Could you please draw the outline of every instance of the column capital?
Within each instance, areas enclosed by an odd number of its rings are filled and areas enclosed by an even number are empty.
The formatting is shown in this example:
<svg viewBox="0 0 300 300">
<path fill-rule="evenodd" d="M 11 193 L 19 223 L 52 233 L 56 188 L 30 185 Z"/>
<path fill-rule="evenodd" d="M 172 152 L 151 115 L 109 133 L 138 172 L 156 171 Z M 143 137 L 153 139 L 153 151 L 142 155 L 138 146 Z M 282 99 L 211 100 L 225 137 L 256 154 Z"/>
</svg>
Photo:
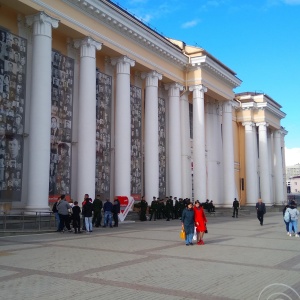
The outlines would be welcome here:
<svg viewBox="0 0 300 300">
<path fill-rule="evenodd" d="M 169 91 L 168 92 L 168 95 L 171 96 L 179 96 L 179 92 L 182 91 L 183 91 L 184 87 L 181 84 L 177 83 L 172 83 L 168 84 L 165 84 L 165 90 Z"/>
<path fill-rule="evenodd" d="M 231 100 L 226 100 L 228 101 L 224 101 L 222 106 L 223 108 L 223 113 L 232 113 L 232 107 L 236 106 L 235 105 L 233 101 Z"/>
<path fill-rule="evenodd" d="M 58 28 L 59 22 L 59 20 L 50 16 L 43 12 L 40 12 L 34 15 L 26 16 L 26 24 L 29 26 L 33 26 L 33 34 L 36 35 L 44 35 L 50 37 L 52 36 L 52 27 L 54 28 Z"/>
<path fill-rule="evenodd" d="M 120 74 L 130 74 L 130 67 L 131 67 L 135 66 L 135 62 L 136 61 L 132 60 L 126 56 L 121 56 L 123 57 L 119 57 L 113 58 L 111 59 L 111 63 L 112 65 L 117 67 L 117 73 Z"/>
<path fill-rule="evenodd" d="M 247 122 L 242 122 L 242 126 L 246 126 L 244 127 L 248 126 L 252 127 L 255 126 L 255 123 L 251 121 L 245 121 Z"/>
<path fill-rule="evenodd" d="M 158 80 L 161 80 L 162 78 L 162 74 L 161 74 L 154 70 L 155 71 L 148 72 L 144 72 L 141 74 L 141 78 L 144 79 L 146 79 L 146 87 L 152 86 L 154 87 L 158 87 Z"/>
<path fill-rule="evenodd" d="M 93 38 L 89 37 L 85 37 L 87 38 L 74 40 L 74 47 L 78 49 L 79 47 L 80 49 L 80 56 L 83 57 L 90 57 L 95 58 L 95 50 L 101 50 L 102 46 L 102 43 L 95 41 Z"/>
<path fill-rule="evenodd" d="M 196 91 L 202 92 L 205 93 L 207 92 L 207 89 L 204 85 L 200 84 L 201 85 L 197 85 L 189 86 L 189 91 L 193 92 Z"/>
<path fill-rule="evenodd" d="M 269 125 L 269 123 L 265 122 L 260 122 L 256 123 L 257 124 L 255 125 L 259 127 L 259 129 L 268 127 Z"/>
</svg>

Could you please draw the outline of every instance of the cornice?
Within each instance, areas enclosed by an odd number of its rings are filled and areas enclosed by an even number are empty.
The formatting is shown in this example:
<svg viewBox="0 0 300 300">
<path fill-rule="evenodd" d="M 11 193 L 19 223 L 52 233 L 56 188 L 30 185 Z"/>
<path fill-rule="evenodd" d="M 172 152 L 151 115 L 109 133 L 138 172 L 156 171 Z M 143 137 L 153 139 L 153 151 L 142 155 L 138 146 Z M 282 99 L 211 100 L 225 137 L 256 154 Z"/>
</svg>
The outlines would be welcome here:
<svg viewBox="0 0 300 300">
<path fill-rule="evenodd" d="M 285 118 L 286 114 L 275 107 L 269 104 L 270 103 L 263 102 L 261 103 L 257 103 L 257 108 L 260 109 L 265 109 L 265 110 L 270 112 L 274 115 L 280 118 L 281 119 Z"/>
<path fill-rule="evenodd" d="M 190 70 L 197 69 L 203 69 L 207 71 L 217 77 L 221 79 L 226 81 L 232 88 L 236 88 L 240 85 L 242 81 L 221 66 L 209 57 L 207 56 L 203 56 L 199 57 L 196 57 L 191 59 L 191 66 Z"/>
<path fill-rule="evenodd" d="M 62 0 L 67 4 L 87 15 L 102 24 L 104 24 L 120 34 L 129 38 L 142 46 L 148 50 L 153 52 L 177 65 L 184 68 L 188 62 L 188 58 L 174 45 L 166 39 L 150 29 L 150 28 L 144 25 L 136 19 L 123 11 L 121 9 L 117 11 L 115 6 L 107 2 L 99 0 Z"/>
</svg>

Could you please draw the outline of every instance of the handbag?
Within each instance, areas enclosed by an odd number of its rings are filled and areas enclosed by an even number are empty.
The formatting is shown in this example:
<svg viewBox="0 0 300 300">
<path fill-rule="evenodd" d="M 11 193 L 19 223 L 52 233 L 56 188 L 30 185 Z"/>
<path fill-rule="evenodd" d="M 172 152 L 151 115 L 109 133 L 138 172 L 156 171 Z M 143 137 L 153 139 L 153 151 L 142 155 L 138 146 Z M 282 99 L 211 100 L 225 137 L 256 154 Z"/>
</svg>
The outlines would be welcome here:
<svg viewBox="0 0 300 300">
<path fill-rule="evenodd" d="M 184 240 L 185 240 L 185 231 L 182 229 L 180 232 L 180 238 Z"/>
<path fill-rule="evenodd" d="M 196 241 L 197 241 L 197 233 L 196 226 L 194 229 L 193 240 Z"/>
</svg>

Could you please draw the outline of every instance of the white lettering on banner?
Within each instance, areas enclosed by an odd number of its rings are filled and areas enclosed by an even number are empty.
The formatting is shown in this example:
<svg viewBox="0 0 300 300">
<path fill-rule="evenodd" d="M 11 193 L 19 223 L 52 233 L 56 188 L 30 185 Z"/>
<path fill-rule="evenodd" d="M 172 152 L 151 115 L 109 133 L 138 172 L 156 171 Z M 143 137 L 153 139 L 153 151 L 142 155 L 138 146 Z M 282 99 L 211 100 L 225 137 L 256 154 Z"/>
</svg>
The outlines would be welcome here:
<svg viewBox="0 0 300 300">
<path fill-rule="evenodd" d="M 125 219 L 134 202 L 134 198 L 130 196 L 131 197 L 123 196 L 116 196 L 118 197 L 114 197 L 119 200 L 120 204 L 120 212 L 118 216 L 120 221 L 123 222 Z"/>
</svg>

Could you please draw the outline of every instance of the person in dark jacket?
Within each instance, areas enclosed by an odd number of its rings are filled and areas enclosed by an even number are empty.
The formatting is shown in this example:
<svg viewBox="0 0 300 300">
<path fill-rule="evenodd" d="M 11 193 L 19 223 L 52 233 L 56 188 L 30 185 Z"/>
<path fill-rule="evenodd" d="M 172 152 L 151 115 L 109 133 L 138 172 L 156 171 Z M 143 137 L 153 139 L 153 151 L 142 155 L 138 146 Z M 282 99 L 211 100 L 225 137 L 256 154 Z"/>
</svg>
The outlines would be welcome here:
<svg viewBox="0 0 300 300">
<path fill-rule="evenodd" d="M 97 195 L 93 202 L 93 209 L 94 213 L 92 223 L 96 227 L 97 227 L 101 226 L 102 216 L 102 209 L 103 205 L 101 200 L 100 199 L 100 195 Z"/>
<path fill-rule="evenodd" d="M 194 221 L 194 215 L 193 204 L 190 202 L 188 202 L 186 207 L 183 212 L 181 222 L 182 220 L 182 227 L 185 232 L 185 240 L 186 246 L 193 245 L 192 241 L 193 237 L 195 224 Z"/>
<path fill-rule="evenodd" d="M 114 223 L 113 227 L 118 227 L 118 216 L 120 212 L 120 203 L 118 199 L 115 199 L 112 210 Z"/>
<path fill-rule="evenodd" d="M 238 214 L 239 202 L 236 198 L 234 198 L 233 205 L 233 213 L 232 217 L 235 218 L 235 217 L 238 218 Z"/>
<path fill-rule="evenodd" d="M 257 217 L 259 221 L 261 226 L 263 226 L 263 219 L 264 215 L 266 212 L 265 202 L 264 204 L 262 201 L 262 199 L 258 199 L 258 202 L 256 204 Z"/>
<path fill-rule="evenodd" d="M 53 212 L 55 216 L 56 226 L 57 224 L 57 231 L 56 229 L 57 233 L 60 229 L 60 219 L 57 208 L 57 205 L 60 200 L 60 196 L 54 204 L 52 208 L 52 212 Z"/>
<path fill-rule="evenodd" d="M 107 200 L 106 198 L 106 202 L 105 202 L 103 207 L 104 213 L 104 226 L 102 227 L 106 227 L 108 224 L 109 222 L 109 225 L 112 229 L 113 225 L 112 227 L 112 213 L 113 205 L 108 198 Z"/>
<path fill-rule="evenodd" d="M 79 206 L 78 205 L 78 201 L 76 201 L 75 200 L 74 205 L 72 208 L 72 214 L 73 224 L 74 232 L 75 234 L 80 233 L 81 233 L 80 228 L 80 216 L 81 210 Z"/>
<path fill-rule="evenodd" d="M 88 233 L 92 232 L 93 229 L 92 224 L 93 209 L 92 200 L 91 198 L 86 198 L 83 206 L 82 211 L 84 215 L 86 231 Z"/>
<path fill-rule="evenodd" d="M 155 222 L 157 218 L 157 214 L 158 202 L 156 201 L 156 197 L 153 197 L 153 199 L 151 203 L 150 209 L 151 213 L 150 211 L 150 216 L 149 221 L 151 221 L 153 216 L 154 216 L 154 220 Z"/>
<path fill-rule="evenodd" d="M 140 203 L 140 221 L 145 221 L 147 220 L 146 215 L 148 205 L 143 196 L 142 199 Z"/>
</svg>

